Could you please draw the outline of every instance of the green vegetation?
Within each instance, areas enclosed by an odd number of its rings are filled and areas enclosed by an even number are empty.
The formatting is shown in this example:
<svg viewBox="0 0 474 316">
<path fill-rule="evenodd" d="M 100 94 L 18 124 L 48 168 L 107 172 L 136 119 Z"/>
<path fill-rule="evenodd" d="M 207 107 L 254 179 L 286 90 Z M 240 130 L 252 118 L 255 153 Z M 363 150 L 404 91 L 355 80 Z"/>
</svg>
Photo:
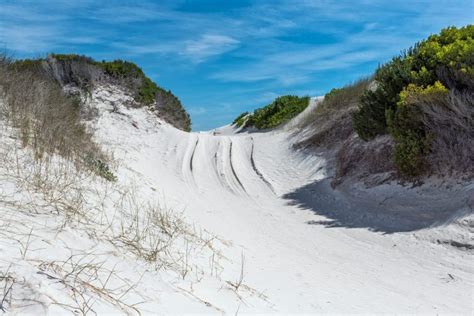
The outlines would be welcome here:
<svg viewBox="0 0 474 316">
<path fill-rule="evenodd" d="M 72 54 L 50 54 L 50 56 L 54 58 L 58 61 L 65 62 L 70 62 L 74 61 L 79 62 L 77 61 L 90 63 L 92 64 L 96 63 L 93 59 L 89 57 L 84 55 Z"/>
<path fill-rule="evenodd" d="M 239 127 L 243 126 L 246 120 L 246 116 L 250 113 L 248 112 L 242 112 L 232 123 L 232 125 L 235 125 Z"/>
<path fill-rule="evenodd" d="M 113 182 L 117 181 L 117 177 L 115 175 L 110 169 L 107 163 L 100 159 L 96 158 L 91 155 L 89 155 L 85 157 L 85 162 L 88 168 L 97 175 L 107 180 L 108 181 Z"/>
<path fill-rule="evenodd" d="M 419 107 L 419 101 L 422 99 L 435 102 L 439 99 L 446 97 L 448 90 L 438 80 L 434 85 L 423 88 L 413 84 L 409 84 L 400 94 L 400 100 L 397 104 L 397 111 L 387 110 L 387 122 L 389 131 L 395 141 L 395 154 L 394 152 L 395 163 L 399 170 L 405 175 L 412 177 L 420 175 L 427 170 L 427 163 L 426 158 L 429 152 L 430 146 L 430 138 L 435 136 L 427 134 L 422 119 L 423 112 Z"/>
<path fill-rule="evenodd" d="M 159 87 L 150 79 L 146 76 L 140 67 L 133 63 L 121 60 L 116 60 L 109 62 L 103 61 L 96 64 L 104 70 L 109 75 L 114 78 L 124 80 L 125 80 L 131 89 L 135 90 L 135 97 L 136 101 L 147 105 L 151 105 L 155 102 L 157 94 L 162 93 L 164 90 Z"/>
<path fill-rule="evenodd" d="M 30 59 L 26 59 L 22 60 L 16 60 L 16 61 L 12 63 L 12 66 L 18 71 L 34 69 L 39 69 L 39 68 L 41 65 L 41 60 L 39 59 L 34 60 Z"/>
<path fill-rule="evenodd" d="M 378 135 L 384 134 L 388 132 L 385 114 L 387 109 L 395 111 L 400 98 L 399 94 L 409 84 L 415 84 L 419 86 L 429 86 L 439 80 L 445 84 L 441 74 L 448 72 L 455 74 L 457 78 L 474 76 L 474 24 L 459 29 L 452 27 L 442 30 L 439 35 L 432 35 L 426 40 L 418 43 L 400 56 L 393 58 L 392 61 L 380 67 L 375 74 L 376 88 L 367 90 L 362 97 L 360 109 L 354 115 L 354 123 L 359 136 L 365 140 L 371 139 Z M 464 89 L 465 85 L 461 80 L 457 80 L 457 88 Z"/>
<path fill-rule="evenodd" d="M 255 110 L 253 114 L 243 113 L 236 118 L 234 122 L 237 126 L 252 127 L 259 129 L 273 128 L 285 122 L 286 122 L 300 113 L 309 105 L 309 97 L 301 97 L 289 95 L 287 96 L 282 96 L 277 98 L 270 104 L 262 108 Z"/>
<path fill-rule="evenodd" d="M 325 95 L 323 101 L 318 106 L 316 110 L 318 113 L 329 111 L 333 111 L 341 109 L 345 109 L 358 105 L 360 99 L 362 95 L 367 88 L 372 78 L 364 78 L 352 83 L 347 85 L 342 88 L 334 88 L 329 92 Z"/>
<path fill-rule="evenodd" d="M 418 176 L 426 171 L 426 157 L 430 151 L 430 139 L 437 136 L 428 134 L 423 123 L 423 109 L 419 107 L 429 101 L 434 104 L 437 99 L 445 98 L 449 91 L 468 91 L 473 89 L 474 65 L 474 24 L 461 28 L 449 27 L 419 43 L 377 70 L 374 77 L 375 81 L 374 87 L 367 89 L 362 95 L 359 108 L 353 115 L 354 127 L 361 139 L 368 141 L 379 135 L 389 133 L 395 141 L 395 162 L 397 167 L 402 174 L 409 177 Z"/>
<path fill-rule="evenodd" d="M 191 121 L 189 116 L 184 109 L 179 99 L 169 91 L 164 90 L 144 74 L 142 69 L 133 63 L 121 60 L 107 61 L 98 62 L 89 57 L 75 54 L 50 54 L 48 58 L 31 60 L 29 59 L 15 61 L 14 66 L 19 70 L 31 70 L 46 78 L 63 84 L 68 83 L 73 83 L 82 89 L 89 90 L 97 82 L 107 80 L 112 80 L 128 88 L 132 93 L 134 98 L 138 103 L 149 106 L 153 109 L 158 110 L 158 115 L 166 121 L 171 124 L 186 131 L 191 131 Z"/>
<path fill-rule="evenodd" d="M 60 62 L 85 62 L 99 67 L 108 75 L 115 79 L 124 80 L 127 84 L 135 93 L 135 100 L 146 105 L 152 105 L 155 101 L 157 93 L 163 93 L 163 90 L 144 74 L 143 70 L 135 64 L 127 61 L 119 60 L 98 62 L 89 57 L 72 54 L 51 54 L 50 56 Z"/>
</svg>

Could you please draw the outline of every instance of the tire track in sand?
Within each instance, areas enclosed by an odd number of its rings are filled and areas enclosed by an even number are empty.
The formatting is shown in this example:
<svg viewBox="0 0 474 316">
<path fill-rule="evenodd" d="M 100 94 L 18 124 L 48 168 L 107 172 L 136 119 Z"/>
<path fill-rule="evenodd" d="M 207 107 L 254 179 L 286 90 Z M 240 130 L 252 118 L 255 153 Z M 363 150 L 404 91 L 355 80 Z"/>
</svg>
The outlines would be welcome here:
<svg viewBox="0 0 474 316">
<path fill-rule="evenodd" d="M 233 144 L 232 140 L 230 140 L 229 151 L 229 163 L 232 174 L 235 179 L 239 185 L 246 195 L 248 195 L 247 191 L 246 190 L 236 173 L 232 162 L 232 152 Z"/>
<path fill-rule="evenodd" d="M 220 143 L 219 141 L 219 146 L 214 158 L 217 173 L 219 178 L 219 182 L 225 187 L 232 193 L 236 195 L 248 195 L 242 183 L 238 177 L 232 162 L 233 152 L 233 147 L 231 139 L 229 137 L 225 137 Z"/>
<path fill-rule="evenodd" d="M 252 147 L 251 145 L 250 162 L 252 167 L 254 171 L 259 177 L 267 186 L 271 191 L 275 196 L 276 194 L 276 193 L 273 187 L 273 186 L 264 176 L 258 169 L 256 166 L 256 164 L 254 158 L 254 141 L 253 137 L 251 137 Z"/>
<path fill-rule="evenodd" d="M 190 137 L 186 150 L 183 156 L 181 171 L 182 171 L 183 178 L 186 184 L 191 186 L 193 187 L 197 187 L 194 177 L 193 170 L 193 160 L 195 151 L 197 146 L 199 142 L 199 138 L 198 136 L 196 137 Z"/>
</svg>

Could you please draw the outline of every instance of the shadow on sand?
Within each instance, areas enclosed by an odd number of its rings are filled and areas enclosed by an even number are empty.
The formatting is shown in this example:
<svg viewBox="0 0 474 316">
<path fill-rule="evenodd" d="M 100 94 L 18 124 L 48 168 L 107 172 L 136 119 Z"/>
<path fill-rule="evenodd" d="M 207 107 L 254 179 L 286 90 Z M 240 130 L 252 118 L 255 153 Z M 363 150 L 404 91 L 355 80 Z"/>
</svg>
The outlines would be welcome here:
<svg viewBox="0 0 474 316">
<path fill-rule="evenodd" d="M 370 230 L 384 233 L 407 232 L 446 224 L 473 212 L 474 200 L 474 184 L 466 185 L 456 185 L 451 187 L 430 185 L 426 184 L 415 188 L 406 187 L 396 184 L 387 184 L 368 189 L 360 185 L 342 185 L 333 190 L 330 185 L 330 179 L 324 179 L 299 188 L 283 196 L 290 204 L 295 205 L 303 209 L 308 209 L 321 216 L 307 223 L 314 225 L 323 225 L 328 227 L 365 228 Z"/>
</svg>

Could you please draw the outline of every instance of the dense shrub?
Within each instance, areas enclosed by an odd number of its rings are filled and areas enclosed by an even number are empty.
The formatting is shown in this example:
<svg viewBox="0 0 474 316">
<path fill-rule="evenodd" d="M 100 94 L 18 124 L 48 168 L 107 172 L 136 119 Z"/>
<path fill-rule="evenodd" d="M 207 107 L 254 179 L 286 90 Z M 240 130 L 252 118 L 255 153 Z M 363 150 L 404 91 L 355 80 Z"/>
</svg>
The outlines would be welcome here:
<svg viewBox="0 0 474 316">
<path fill-rule="evenodd" d="M 437 174 L 454 174 L 467 179 L 474 179 L 474 90 L 466 91 L 451 90 L 444 97 L 436 98 L 420 98 L 416 100 L 417 105 L 423 113 L 422 118 L 423 125 L 427 135 L 432 135 L 430 138 L 430 149 L 427 158 L 431 172 Z"/>
<path fill-rule="evenodd" d="M 28 71 L 33 73 L 44 80 L 47 80 L 63 86 L 71 84 L 80 88 L 85 91 L 89 91 L 93 87 L 93 83 L 101 80 L 103 76 L 103 71 L 97 68 L 94 61 L 90 58 L 85 56 L 68 54 L 69 55 L 52 54 L 44 59 L 31 59 L 15 60 L 12 66 L 19 71 Z"/>
<path fill-rule="evenodd" d="M 408 63 L 404 62 L 404 58 L 398 57 L 392 60 L 392 62 L 378 69 L 374 77 L 376 83 L 372 89 L 367 89 L 363 94 L 360 101 L 361 105 L 358 111 L 354 113 L 353 118 L 355 128 L 361 138 L 365 140 L 371 139 L 378 135 L 387 133 L 387 128 L 385 114 L 386 109 L 394 109 L 398 100 L 398 96 L 400 92 L 410 81 L 410 68 Z"/>
<path fill-rule="evenodd" d="M 235 121 L 238 125 L 236 126 L 254 127 L 258 129 L 264 129 L 276 127 L 286 122 L 300 113 L 309 105 L 309 97 L 301 97 L 288 95 L 276 98 L 272 103 L 262 108 L 256 109 L 253 114 L 244 113 L 238 116 Z"/>
<path fill-rule="evenodd" d="M 371 142 L 367 142 L 355 137 L 351 137 L 343 141 L 336 153 L 335 158 L 335 174 L 331 184 L 334 187 L 342 183 L 346 178 L 354 177 L 359 180 L 363 180 L 365 184 L 371 186 L 380 184 L 392 178 L 395 168 L 392 156 L 393 148 L 393 141 L 390 136 L 386 135 L 377 138 Z"/>
<path fill-rule="evenodd" d="M 96 64 L 105 71 L 105 73 L 116 79 L 124 80 L 128 86 L 135 92 L 135 97 L 136 101 L 147 105 L 152 105 L 155 101 L 156 96 L 162 89 L 157 86 L 152 80 L 145 76 L 141 68 L 133 63 L 120 60 L 116 60 L 109 62 L 103 61 Z"/>
<path fill-rule="evenodd" d="M 17 60 L 13 62 L 12 62 L 11 66 L 17 70 L 19 71 L 28 70 L 32 71 L 36 70 L 38 71 L 41 67 L 41 60 L 37 59 L 36 60 L 28 59 L 25 59 L 21 60 Z"/>
<path fill-rule="evenodd" d="M 411 84 L 400 93 L 400 100 L 397 105 L 397 111 L 387 111 L 387 120 L 390 132 L 395 142 L 394 160 L 398 170 L 405 176 L 415 177 L 429 171 L 444 174 L 448 172 L 454 172 L 461 173 L 468 177 L 474 177 L 474 95 L 472 91 L 460 92 L 456 90 L 449 90 L 438 81 L 432 86 L 422 87 Z"/>
<path fill-rule="evenodd" d="M 387 109 L 387 122 L 390 133 L 393 137 L 395 142 L 395 149 L 394 156 L 396 166 L 402 174 L 412 177 L 417 176 L 425 172 L 428 165 L 426 160 L 430 147 L 430 139 L 435 135 L 429 135 L 426 130 L 422 120 L 423 112 L 419 105 L 421 100 L 430 100 L 434 101 L 443 98 L 447 95 L 448 91 L 438 80 L 434 85 L 424 88 L 410 83 L 400 94 L 399 101 L 397 105 L 396 111 L 392 109 Z"/>
<path fill-rule="evenodd" d="M 191 131 L 191 120 L 189 115 L 183 107 L 180 101 L 171 91 L 167 91 L 160 89 L 156 94 L 156 98 L 155 107 L 158 112 L 158 116 L 162 118 L 167 122 L 171 124 L 176 127 L 188 132 Z"/>
<path fill-rule="evenodd" d="M 455 107 L 448 105 L 446 100 L 448 93 L 457 94 L 471 94 L 474 87 L 474 26 L 470 25 L 462 28 L 449 27 L 419 43 L 377 70 L 374 77 L 376 84 L 372 89 L 367 89 L 362 95 L 359 108 L 353 115 L 354 126 L 360 138 L 364 140 L 370 140 L 378 135 L 390 133 L 395 142 L 394 158 L 396 166 L 402 175 L 409 177 L 416 177 L 428 171 L 432 166 L 429 160 L 433 150 L 432 143 L 437 142 L 438 133 L 431 132 L 425 123 L 430 120 L 429 115 L 438 112 L 432 109 L 433 105 L 451 109 L 455 114 L 459 112 Z M 449 111 L 445 111 L 443 115 L 452 119 L 456 119 L 456 115 L 448 115 Z M 429 106 L 431 114 L 427 112 L 424 106 Z M 451 141 L 456 142 L 456 136 Z"/>
<path fill-rule="evenodd" d="M 474 73 L 474 26 L 470 25 L 459 29 L 452 27 L 442 30 L 440 34 L 430 36 L 427 40 L 420 42 L 400 56 L 395 58 L 390 62 L 380 67 L 375 73 L 376 87 L 366 91 L 361 99 L 359 110 L 353 116 L 355 128 L 361 138 L 365 140 L 371 139 L 378 135 L 387 133 L 387 119 L 385 115 L 386 110 L 396 111 L 401 91 L 410 84 L 421 86 L 433 85 L 438 80 L 446 86 L 453 86 L 452 82 L 446 82 L 446 76 L 441 76 L 441 72 L 454 74 L 460 77 L 472 77 Z M 455 88 L 461 90 L 469 87 L 460 80 Z"/>
</svg>

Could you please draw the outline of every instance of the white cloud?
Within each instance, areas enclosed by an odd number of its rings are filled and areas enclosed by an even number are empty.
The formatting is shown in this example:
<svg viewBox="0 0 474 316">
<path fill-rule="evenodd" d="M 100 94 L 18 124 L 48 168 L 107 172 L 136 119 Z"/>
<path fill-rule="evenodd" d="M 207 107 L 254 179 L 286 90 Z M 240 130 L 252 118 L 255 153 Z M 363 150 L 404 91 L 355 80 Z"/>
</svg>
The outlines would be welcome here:
<svg viewBox="0 0 474 316">
<path fill-rule="evenodd" d="M 225 53 L 234 49 L 239 45 L 239 41 L 229 36 L 222 35 L 208 34 L 203 34 L 199 39 L 195 40 L 190 40 L 185 43 L 184 49 L 180 54 L 186 56 L 195 62 L 199 63 L 211 57 Z"/>
<path fill-rule="evenodd" d="M 132 56 L 158 54 L 173 58 L 182 58 L 196 64 L 201 63 L 211 58 L 236 49 L 239 45 L 240 41 L 229 36 L 214 34 L 204 34 L 198 35 L 197 39 L 165 39 L 157 43 L 144 45 L 124 42 L 113 43 L 112 46 L 122 51 L 127 54 Z"/>
<path fill-rule="evenodd" d="M 257 56 L 251 61 L 244 66 L 236 68 L 221 70 L 211 74 L 211 78 L 225 82 L 247 82 L 272 81 L 284 87 L 297 85 L 302 83 L 309 82 L 316 74 L 329 70 L 339 71 L 344 69 L 348 70 L 352 66 L 367 62 L 380 61 L 391 52 L 392 46 L 388 46 L 384 49 L 378 49 L 375 38 L 373 42 L 353 43 L 353 39 L 348 39 L 337 43 L 318 47 L 310 46 L 299 47 L 293 48 L 287 51 L 272 53 L 264 56 Z"/>
</svg>

